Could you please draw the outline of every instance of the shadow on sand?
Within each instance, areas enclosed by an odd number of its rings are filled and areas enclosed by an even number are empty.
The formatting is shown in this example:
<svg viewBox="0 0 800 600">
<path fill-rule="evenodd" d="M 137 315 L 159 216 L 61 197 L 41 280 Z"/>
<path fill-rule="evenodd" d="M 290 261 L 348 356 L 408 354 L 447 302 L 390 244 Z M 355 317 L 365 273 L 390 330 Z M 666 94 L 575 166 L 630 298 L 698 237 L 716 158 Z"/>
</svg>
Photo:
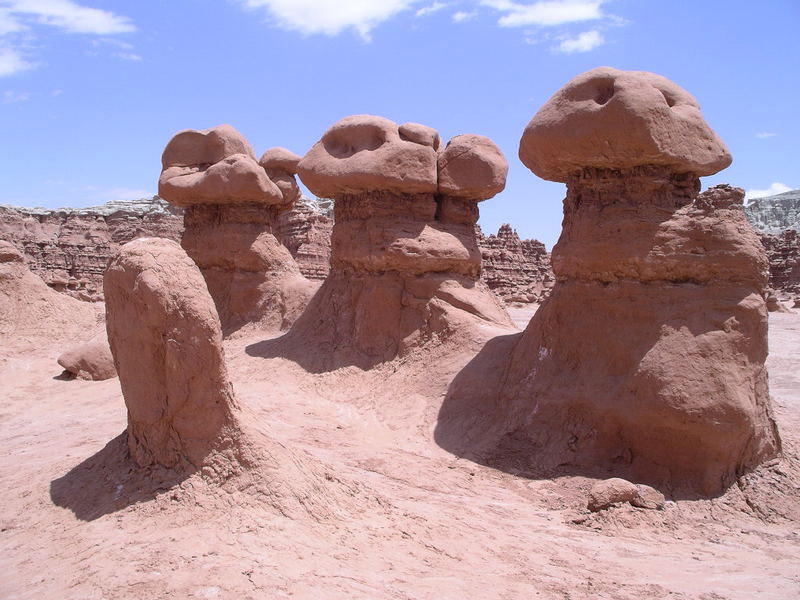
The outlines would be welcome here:
<svg viewBox="0 0 800 600">
<path fill-rule="evenodd" d="M 92 521 L 108 514 L 116 512 L 136 503 L 148 501 L 178 484 L 187 476 L 162 467 L 152 468 L 138 468 L 130 458 L 127 446 L 127 432 L 124 432 L 107 443 L 105 447 L 73 468 L 62 477 L 52 480 L 50 486 L 50 496 L 55 505 L 71 510 L 77 518 L 83 521 Z"/>
</svg>

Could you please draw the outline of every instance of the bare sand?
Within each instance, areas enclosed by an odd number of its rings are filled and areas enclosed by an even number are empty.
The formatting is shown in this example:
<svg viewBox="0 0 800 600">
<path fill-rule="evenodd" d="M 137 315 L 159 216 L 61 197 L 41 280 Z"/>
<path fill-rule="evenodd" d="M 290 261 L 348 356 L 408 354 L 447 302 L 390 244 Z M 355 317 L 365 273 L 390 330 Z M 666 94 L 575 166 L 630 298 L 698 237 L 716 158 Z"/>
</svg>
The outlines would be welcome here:
<svg viewBox="0 0 800 600">
<path fill-rule="evenodd" d="M 776 599 L 800 598 L 800 313 L 770 315 L 770 382 L 785 453 L 716 499 L 669 502 L 665 511 L 647 511 L 627 505 L 596 513 L 586 511 L 586 492 L 594 480 L 578 476 L 541 480 L 489 468 L 446 452 L 433 441 L 438 411 L 450 380 L 484 344 L 480 339 L 457 355 L 434 356 L 429 366 L 395 363 L 364 373 L 352 367 L 311 375 L 296 363 L 251 352 L 263 336 L 254 335 L 226 342 L 229 367 L 239 401 L 262 431 L 287 446 L 308 452 L 326 467 L 318 496 L 297 499 L 308 509 L 287 513 L 268 494 L 229 487 L 210 489 L 197 478 L 165 482 L 160 489 L 144 489 L 124 453 L 125 408 L 117 379 L 99 382 L 60 379 L 56 358 L 66 348 L 39 340 L 0 340 L 0 599 L 20 599 L 312 598 L 483 599 Z M 532 311 L 529 307 L 510 310 L 518 326 L 524 325 Z M 263 489 L 282 484 L 265 480 Z"/>
</svg>

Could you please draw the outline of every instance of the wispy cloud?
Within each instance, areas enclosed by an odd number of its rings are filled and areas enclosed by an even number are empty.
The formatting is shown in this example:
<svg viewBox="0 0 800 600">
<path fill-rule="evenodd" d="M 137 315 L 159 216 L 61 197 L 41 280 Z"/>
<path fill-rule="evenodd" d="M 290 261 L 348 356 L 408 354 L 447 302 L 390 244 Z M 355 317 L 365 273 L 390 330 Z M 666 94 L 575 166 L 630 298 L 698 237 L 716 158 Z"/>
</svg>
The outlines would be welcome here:
<svg viewBox="0 0 800 600">
<path fill-rule="evenodd" d="M 581 33 L 575 37 L 566 37 L 561 41 L 559 45 L 554 48 L 556 51 L 568 54 L 588 52 L 604 44 L 605 40 L 601 33 L 596 30 L 592 30 Z"/>
<path fill-rule="evenodd" d="M 453 14 L 452 19 L 453 23 L 459 23 L 467 21 L 473 19 L 477 15 L 477 11 L 473 11 L 466 12 L 468 11 L 458 11 Z"/>
<path fill-rule="evenodd" d="M 604 17 L 601 7 L 606 0 L 545 0 L 527 4 L 506 0 L 481 0 L 480 4 L 505 14 L 498 19 L 498 24 L 503 27 L 544 26 L 554 26 L 600 19 Z"/>
<path fill-rule="evenodd" d="M 94 194 L 95 199 L 104 201 L 123 200 L 135 200 L 145 198 L 150 198 L 156 194 L 151 190 L 119 187 L 100 191 Z M 97 189 L 92 186 L 85 186 L 88 188 Z"/>
<path fill-rule="evenodd" d="M 421 8 L 415 12 L 415 16 L 420 17 L 429 15 L 439 11 L 450 5 L 447 3 L 435 1 L 431 5 Z"/>
<path fill-rule="evenodd" d="M 30 99 L 30 92 L 24 92 L 4 91 L 0 96 L 0 103 L 4 104 L 8 104 L 26 101 Z"/>
<path fill-rule="evenodd" d="M 771 132 L 760 132 L 755 134 L 755 137 L 759 139 L 765 139 L 773 137 L 774 137 L 778 134 Z"/>
<path fill-rule="evenodd" d="M 140 55 L 135 53 L 127 52 L 117 52 L 112 54 L 114 57 L 129 61 L 136 62 L 141 62 L 144 58 Z"/>
<path fill-rule="evenodd" d="M 774 182 L 766 189 L 751 189 L 746 191 L 745 197 L 747 200 L 780 194 L 795 189 L 779 182 Z"/>
<path fill-rule="evenodd" d="M 238 0 L 242 5 L 251 10 L 261 9 L 266 11 L 269 17 L 275 21 L 278 26 L 306 34 L 318 34 L 335 35 L 352 28 L 366 41 L 371 41 L 370 32 L 378 25 L 401 12 L 410 8 L 415 4 L 419 4 L 419 0 L 350 0 L 346 3 L 339 0 Z"/>
<path fill-rule="evenodd" d="M 0 0 L 0 76 L 10 76 L 35 66 L 26 56 L 21 38 L 35 39 L 37 28 L 44 27 L 52 27 L 68 33 L 100 35 L 112 35 L 135 32 L 136 28 L 129 18 L 112 12 L 82 5 L 70 0 Z"/>
</svg>

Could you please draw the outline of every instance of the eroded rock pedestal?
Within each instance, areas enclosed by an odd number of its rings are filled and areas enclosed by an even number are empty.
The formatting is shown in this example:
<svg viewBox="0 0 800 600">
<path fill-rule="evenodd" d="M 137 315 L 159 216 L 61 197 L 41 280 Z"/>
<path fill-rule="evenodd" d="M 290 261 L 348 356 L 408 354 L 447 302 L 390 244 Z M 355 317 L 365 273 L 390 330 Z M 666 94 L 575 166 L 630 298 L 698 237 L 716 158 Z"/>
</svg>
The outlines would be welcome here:
<svg viewBox="0 0 800 600">
<path fill-rule="evenodd" d="M 398 125 L 386 119 L 364 115 L 345 118 L 331 127 L 298 164 L 298 175 L 317 196 L 335 199 L 330 275 L 287 337 L 314 350 L 305 357 L 315 369 L 327 369 L 350 364 L 366 368 L 407 353 L 431 341 L 442 340 L 454 332 L 483 324 L 511 324 L 496 298 L 480 280 L 480 254 L 473 229 L 478 216 L 477 202 L 497 194 L 504 187 L 507 163 L 492 141 L 480 136 L 457 136 L 439 153 L 439 136 L 433 129 L 417 124 Z"/>
<path fill-rule="evenodd" d="M 675 491 L 716 495 L 743 473 L 779 452 L 779 439 L 771 414 L 765 363 L 767 352 L 767 313 L 763 296 L 768 277 L 766 256 L 742 211 L 743 190 L 720 185 L 698 196 L 699 176 L 712 174 L 730 163 L 729 152 L 704 122 L 694 99 L 668 80 L 652 74 L 602 68 L 581 75 L 562 88 L 534 117 L 521 140 L 520 157 L 538 176 L 567 183 L 562 234 L 551 256 L 557 281 L 551 295 L 531 321 L 511 357 L 501 395 L 501 410 L 507 432 L 501 446 L 525 446 L 541 466 L 587 469 L 598 468 Z"/>
<path fill-rule="evenodd" d="M 246 139 L 229 126 L 220 126 L 203 132 L 188 130 L 176 134 L 166 147 L 162 159 L 163 170 L 159 182 L 159 194 L 169 202 L 185 208 L 182 246 L 200 268 L 217 307 L 225 335 L 231 334 L 248 325 L 275 330 L 286 329 L 301 312 L 316 287 L 304 278 L 287 248 L 278 242 L 273 232 L 281 212 L 288 209 L 300 197 L 293 173 L 299 158 L 280 148 L 267 151 L 258 163 Z"/>
</svg>

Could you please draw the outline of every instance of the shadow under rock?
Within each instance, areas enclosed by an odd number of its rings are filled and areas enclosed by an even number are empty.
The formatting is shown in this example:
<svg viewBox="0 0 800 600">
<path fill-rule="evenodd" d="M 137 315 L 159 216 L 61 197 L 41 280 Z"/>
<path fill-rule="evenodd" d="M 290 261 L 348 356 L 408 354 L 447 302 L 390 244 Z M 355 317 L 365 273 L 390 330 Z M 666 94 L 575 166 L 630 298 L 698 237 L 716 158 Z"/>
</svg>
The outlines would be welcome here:
<svg viewBox="0 0 800 600">
<path fill-rule="evenodd" d="M 71 510 L 78 519 L 88 522 L 123 509 L 133 504 L 152 500 L 160 493 L 170 489 L 185 479 L 188 475 L 161 467 L 149 468 L 138 468 L 129 457 L 126 431 L 107 443 L 105 447 L 73 468 L 62 477 L 52 480 L 50 486 L 50 496 L 55 505 Z"/>
</svg>

